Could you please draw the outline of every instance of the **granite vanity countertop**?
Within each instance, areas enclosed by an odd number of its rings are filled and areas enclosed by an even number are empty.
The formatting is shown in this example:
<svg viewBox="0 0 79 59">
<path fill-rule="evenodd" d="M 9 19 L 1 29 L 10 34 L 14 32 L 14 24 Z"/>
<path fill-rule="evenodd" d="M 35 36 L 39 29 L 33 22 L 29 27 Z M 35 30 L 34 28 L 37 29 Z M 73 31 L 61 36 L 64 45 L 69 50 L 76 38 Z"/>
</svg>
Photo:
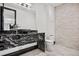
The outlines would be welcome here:
<svg viewBox="0 0 79 59">
<path fill-rule="evenodd" d="M 37 33 L 37 30 L 24 29 L 10 29 L 12 30 L 8 30 L 2 31 L 2 34 L 28 34 Z"/>
</svg>

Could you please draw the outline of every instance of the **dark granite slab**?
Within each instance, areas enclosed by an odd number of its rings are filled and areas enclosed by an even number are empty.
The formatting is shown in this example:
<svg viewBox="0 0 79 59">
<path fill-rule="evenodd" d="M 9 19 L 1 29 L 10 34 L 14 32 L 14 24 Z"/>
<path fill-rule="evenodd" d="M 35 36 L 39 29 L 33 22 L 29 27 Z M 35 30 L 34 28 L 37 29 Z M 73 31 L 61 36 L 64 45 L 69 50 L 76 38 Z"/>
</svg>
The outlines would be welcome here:
<svg viewBox="0 0 79 59">
<path fill-rule="evenodd" d="M 38 48 L 44 52 L 45 50 L 45 33 L 38 33 L 38 41 L 37 42 Z"/>
<path fill-rule="evenodd" d="M 0 35 L 0 51 L 7 49 L 13 48 L 19 46 L 32 43 L 35 42 L 37 42 L 38 48 L 43 51 L 45 51 L 45 33 L 37 33 L 37 31 L 35 30 L 31 31 L 33 30 L 26 30 L 22 29 L 24 30 L 21 29 L 19 31 L 18 29 L 16 34 L 16 31 L 16 30 L 5 31 L 1 34 Z"/>
<path fill-rule="evenodd" d="M 0 44 L 0 50 L 5 50 L 6 49 L 15 47 L 27 44 L 35 42 L 37 42 L 38 39 L 37 34 L 32 35 L 34 34 L 30 35 L 32 34 L 29 35 L 25 34 L 18 35 L 14 34 L 11 35 L 1 35 Z"/>
</svg>

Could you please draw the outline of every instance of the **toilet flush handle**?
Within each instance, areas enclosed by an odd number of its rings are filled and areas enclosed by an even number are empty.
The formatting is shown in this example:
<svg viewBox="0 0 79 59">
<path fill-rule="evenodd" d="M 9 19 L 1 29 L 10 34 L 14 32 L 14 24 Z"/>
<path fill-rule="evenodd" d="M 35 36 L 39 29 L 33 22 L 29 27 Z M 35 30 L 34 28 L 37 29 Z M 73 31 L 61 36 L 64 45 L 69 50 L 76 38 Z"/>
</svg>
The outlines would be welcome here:
<svg viewBox="0 0 79 59">
<path fill-rule="evenodd" d="M 51 35 L 49 36 L 53 36 L 55 35 Z"/>
</svg>

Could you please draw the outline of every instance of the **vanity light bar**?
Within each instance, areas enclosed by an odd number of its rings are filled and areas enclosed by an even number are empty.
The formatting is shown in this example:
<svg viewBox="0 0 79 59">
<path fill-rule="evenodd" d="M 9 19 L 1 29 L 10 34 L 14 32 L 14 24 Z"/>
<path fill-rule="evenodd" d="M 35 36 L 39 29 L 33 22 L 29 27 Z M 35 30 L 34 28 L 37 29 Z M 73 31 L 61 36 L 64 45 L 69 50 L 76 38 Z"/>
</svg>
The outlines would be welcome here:
<svg viewBox="0 0 79 59">
<path fill-rule="evenodd" d="M 29 3 L 18 3 L 16 4 L 20 5 L 24 7 L 31 8 L 31 4 Z"/>
</svg>

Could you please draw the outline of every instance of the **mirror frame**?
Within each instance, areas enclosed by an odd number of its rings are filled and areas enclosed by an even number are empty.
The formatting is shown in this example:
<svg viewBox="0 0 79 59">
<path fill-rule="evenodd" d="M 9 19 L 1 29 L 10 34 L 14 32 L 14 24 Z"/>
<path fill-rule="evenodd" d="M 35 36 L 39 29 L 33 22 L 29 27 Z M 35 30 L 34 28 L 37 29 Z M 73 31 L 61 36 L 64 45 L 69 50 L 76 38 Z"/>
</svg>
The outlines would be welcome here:
<svg viewBox="0 0 79 59">
<path fill-rule="evenodd" d="M 13 26 L 17 25 L 16 24 L 16 10 L 9 8 L 3 6 L 2 11 L 3 9 L 3 14 L 4 12 L 4 9 L 6 9 L 14 12 L 14 25 Z M 4 13 L 3 15 L 3 31 L 5 31 L 4 28 Z"/>
</svg>

